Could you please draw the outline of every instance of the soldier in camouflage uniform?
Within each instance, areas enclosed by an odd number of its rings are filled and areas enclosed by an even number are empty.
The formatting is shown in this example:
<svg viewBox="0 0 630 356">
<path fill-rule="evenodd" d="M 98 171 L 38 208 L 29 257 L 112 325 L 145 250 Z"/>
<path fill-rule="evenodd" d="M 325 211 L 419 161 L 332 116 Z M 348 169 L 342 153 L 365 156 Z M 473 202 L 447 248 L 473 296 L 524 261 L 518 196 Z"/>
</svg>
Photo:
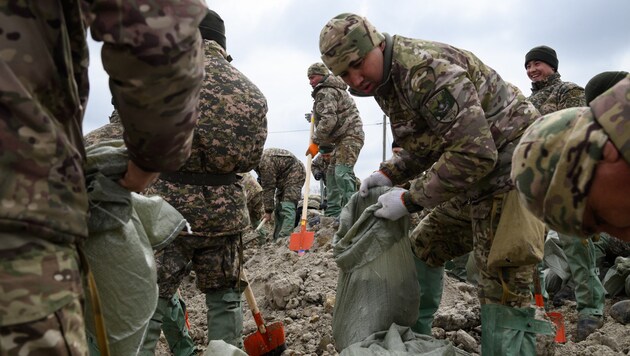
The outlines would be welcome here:
<svg viewBox="0 0 630 356">
<path fill-rule="evenodd" d="M 565 253 L 575 288 L 574 288 L 578 312 L 577 341 L 583 340 L 594 331 L 603 325 L 603 310 L 605 299 L 605 290 L 598 276 L 595 258 L 595 250 L 592 238 L 584 239 L 579 239 L 559 233 L 559 246 Z M 545 45 L 532 48 L 525 56 L 525 67 L 527 75 L 532 82 L 532 93 L 528 99 L 539 111 L 543 115 L 567 108 L 574 107 L 586 106 L 583 88 L 574 83 L 562 81 L 558 68 L 559 62 L 555 50 Z"/>
<path fill-rule="evenodd" d="M 110 78 L 110 88 L 115 101 L 119 103 L 130 160 L 127 173 L 118 183 L 132 191 L 141 191 L 156 178 L 157 172 L 177 169 L 190 154 L 191 134 L 197 117 L 196 104 L 203 73 L 197 25 L 203 16 L 203 4 L 196 0 L 137 2 L 103 0 L 96 4 L 86 1 L 53 1 L 3 2 L 0 6 L 0 44 L 3 54 L 0 58 L 0 127 L 2 187 L 0 191 L 0 241 L 0 354 L 86 355 L 87 349 L 82 303 L 82 269 L 79 262 L 79 247 L 88 234 L 87 221 L 88 202 L 83 169 L 85 154 L 82 138 L 82 122 L 88 97 L 88 65 L 87 25 L 94 40 L 105 42 L 102 51 L 103 63 Z"/>
<path fill-rule="evenodd" d="M 561 233 L 584 238 L 596 233 L 605 232 L 622 240 L 630 241 L 630 189 L 627 184 L 630 174 L 630 75 L 621 80 L 618 72 L 601 77 L 588 88 L 599 92 L 586 94 L 591 100 L 588 108 L 574 108 L 546 115 L 536 121 L 526 132 L 514 153 L 512 177 L 527 207 L 547 223 L 549 227 Z M 625 301 L 619 305 L 615 304 L 615 309 L 630 315 L 630 302 Z M 614 82 L 619 82 L 601 95 L 596 95 Z"/>
<path fill-rule="evenodd" d="M 155 257 L 161 267 L 158 271 L 158 279 L 160 300 L 165 300 L 173 295 L 188 272 L 187 265 L 192 260 L 192 270 L 196 271 L 196 287 L 206 295 L 208 340 L 221 340 L 242 348 L 242 321 L 240 276 L 242 253 L 242 233 L 248 229 L 250 224 L 244 187 L 238 174 L 251 171 L 260 161 L 267 134 L 267 103 L 262 91 L 243 74 L 230 64 L 231 58 L 226 51 L 225 27 L 222 18 L 215 12 L 209 9 L 199 28 L 203 38 L 204 60 L 206 73 L 199 103 L 200 118 L 193 137 L 192 154 L 184 166 L 176 172 L 163 174 L 149 192 L 161 195 L 185 217 L 191 225 L 191 232 L 175 240 L 163 250 L 161 257 Z M 158 309 L 156 313 L 163 313 L 169 311 Z M 159 329 L 149 331 L 159 334 Z"/>
<path fill-rule="evenodd" d="M 333 172 L 327 179 L 327 208 L 325 212 L 326 216 L 338 217 L 342 209 L 357 190 L 356 181 L 353 169 L 364 143 L 364 134 L 358 110 L 353 99 L 346 90 L 348 86 L 338 77 L 331 74 L 323 63 L 314 63 L 307 70 L 308 79 L 313 90 L 311 95 L 314 99 L 313 110 L 316 128 L 312 139 L 313 143 L 306 152 L 314 158 L 317 153 L 318 144 L 334 144 L 335 148 L 331 164 Z"/>
<path fill-rule="evenodd" d="M 390 119 L 394 139 L 408 154 L 382 163 L 379 170 L 363 180 L 359 192 L 366 195 L 370 187 L 384 185 L 393 186 L 412 177 L 410 189 L 394 188 L 378 198 L 383 207 L 375 211 L 374 216 L 394 220 L 423 208 L 433 208 L 454 198 L 470 203 L 474 259 L 480 272 L 479 289 L 482 323 L 482 347 L 484 355 L 535 353 L 535 336 L 537 332 L 552 333 L 549 323 L 534 319 L 534 309 L 530 307 L 532 296 L 529 287 L 532 281 L 532 265 L 489 270 L 487 266 L 487 258 L 492 242 L 492 232 L 498 225 L 507 193 L 513 194 L 513 185 L 509 175 L 512 152 L 522 133 L 539 113 L 514 86 L 504 81 L 494 70 L 483 63 L 473 53 L 440 43 L 379 33 L 364 17 L 347 13 L 336 16 L 325 25 L 320 34 L 320 53 L 325 64 L 355 90 L 367 95 L 372 95 Z M 421 293 L 433 292 L 425 287 L 426 279 L 435 279 L 442 274 L 432 270 L 427 278 L 425 271 L 443 267 L 418 258 Z M 439 250 L 445 242 L 435 241 L 427 246 L 428 254 L 440 254 L 443 262 L 455 257 L 447 249 Z M 466 241 L 455 240 L 448 243 L 466 245 Z M 455 235 L 447 238 L 458 239 L 463 237 Z M 441 240 L 447 236 L 435 236 Z"/>
<path fill-rule="evenodd" d="M 278 148 L 268 148 L 263 151 L 262 157 L 258 166 L 255 170 L 258 176 L 258 179 L 263 189 L 263 202 L 266 220 L 271 221 L 271 213 L 274 213 L 274 229 L 273 238 L 289 237 L 294 227 L 297 204 L 301 196 L 301 191 L 305 181 L 305 168 L 303 163 L 287 150 Z"/>
</svg>

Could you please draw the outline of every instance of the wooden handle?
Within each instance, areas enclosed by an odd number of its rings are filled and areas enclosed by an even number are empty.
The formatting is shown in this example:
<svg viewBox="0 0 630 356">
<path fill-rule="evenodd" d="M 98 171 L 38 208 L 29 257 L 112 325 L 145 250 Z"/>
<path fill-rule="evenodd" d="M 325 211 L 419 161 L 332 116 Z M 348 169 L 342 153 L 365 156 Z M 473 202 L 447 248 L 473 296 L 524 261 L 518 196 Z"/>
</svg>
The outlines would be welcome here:
<svg viewBox="0 0 630 356">
<path fill-rule="evenodd" d="M 266 332 L 266 328 L 262 319 L 260 315 L 260 311 L 257 304 L 248 280 L 244 270 L 241 270 L 241 275 L 243 279 L 247 285 L 244 291 L 245 296 L 258 328 L 260 332 L 264 334 Z"/>
<path fill-rule="evenodd" d="M 304 191 L 304 195 L 302 211 L 301 220 L 301 224 L 305 225 L 306 220 L 307 216 L 308 204 L 308 200 L 310 192 L 310 181 L 312 160 L 313 158 L 311 154 L 307 154 L 306 170 L 306 174 Z M 315 120 L 314 116 L 312 113 L 311 118 L 309 145 L 314 142 L 312 141 L 314 132 Z"/>
</svg>

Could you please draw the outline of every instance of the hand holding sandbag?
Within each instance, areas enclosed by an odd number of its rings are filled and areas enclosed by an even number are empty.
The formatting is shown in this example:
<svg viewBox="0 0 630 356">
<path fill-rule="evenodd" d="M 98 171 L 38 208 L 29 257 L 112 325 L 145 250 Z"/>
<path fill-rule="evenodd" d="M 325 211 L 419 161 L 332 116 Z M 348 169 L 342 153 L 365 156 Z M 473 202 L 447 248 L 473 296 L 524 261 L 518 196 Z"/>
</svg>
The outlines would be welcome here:
<svg viewBox="0 0 630 356">
<path fill-rule="evenodd" d="M 393 185 L 391 180 L 381 171 L 376 171 L 362 181 L 359 189 L 359 193 L 361 197 L 366 197 L 368 194 L 368 190 L 373 187 L 378 186 L 387 186 L 391 187 Z"/>
<path fill-rule="evenodd" d="M 408 210 L 404 203 L 403 194 L 407 192 L 407 190 L 400 188 L 394 188 L 389 191 L 385 193 L 378 198 L 378 202 L 383 206 L 374 212 L 374 216 L 377 217 L 395 221 L 399 219 L 404 216 L 409 214 Z"/>
</svg>

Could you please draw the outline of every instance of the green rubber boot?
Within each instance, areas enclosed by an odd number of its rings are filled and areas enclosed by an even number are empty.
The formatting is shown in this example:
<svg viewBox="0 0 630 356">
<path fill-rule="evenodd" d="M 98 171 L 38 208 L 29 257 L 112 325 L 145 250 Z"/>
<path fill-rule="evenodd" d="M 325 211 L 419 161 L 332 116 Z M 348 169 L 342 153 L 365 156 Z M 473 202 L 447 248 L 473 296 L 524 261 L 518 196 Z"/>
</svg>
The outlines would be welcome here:
<svg viewBox="0 0 630 356">
<path fill-rule="evenodd" d="M 332 217 L 337 217 L 340 215 L 342 206 L 341 205 L 341 192 L 336 180 L 336 178 L 333 169 L 327 171 L 326 176 L 326 180 L 327 207 L 325 211 L 325 216 Z"/>
<path fill-rule="evenodd" d="M 241 307 L 241 293 L 233 288 L 229 288 L 209 293 L 206 293 L 207 318 L 208 332 L 208 340 L 222 340 L 241 349 L 243 348 L 242 330 L 243 326 L 243 315 Z"/>
<path fill-rule="evenodd" d="M 279 211 L 280 218 L 278 234 L 273 237 L 280 238 L 289 237 L 293 231 L 296 215 L 296 205 L 292 202 L 281 202 L 280 205 L 280 213 Z"/>
<path fill-rule="evenodd" d="M 443 288 L 444 267 L 429 267 L 426 263 L 414 256 L 414 260 L 417 273 L 417 277 L 420 288 L 420 302 L 418 318 L 414 326 L 411 328 L 414 332 L 430 336 L 433 334 L 431 330 L 434 316 L 439 306 L 441 300 Z"/>
<path fill-rule="evenodd" d="M 343 164 L 338 164 L 340 165 L 335 165 L 334 170 L 335 180 L 339 190 L 340 196 L 340 208 L 342 209 L 348 203 L 350 199 L 357 190 L 356 182 L 356 178 L 353 171 L 353 167 Z"/>
<path fill-rule="evenodd" d="M 162 329 L 170 349 L 174 356 L 188 356 L 195 355 L 197 351 L 195 344 L 190 335 L 188 327 L 186 323 L 186 306 L 183 300 L 179 298 L 177 292 L 171 299 L 168 312 L 164 314 Z"/>
<path fill-rule="evenodd" d="M 536 355 L 536 334 L 553 335 L 553 330 L 550 322 L 534 319 L 535 312 L 535 308 L 513 308 L 497 304 L 486 304 L 481 306 L 481 324 L 482 330 L 481 341 L 482 355 L 487 356 L 527 356 Z"/>
</svg>

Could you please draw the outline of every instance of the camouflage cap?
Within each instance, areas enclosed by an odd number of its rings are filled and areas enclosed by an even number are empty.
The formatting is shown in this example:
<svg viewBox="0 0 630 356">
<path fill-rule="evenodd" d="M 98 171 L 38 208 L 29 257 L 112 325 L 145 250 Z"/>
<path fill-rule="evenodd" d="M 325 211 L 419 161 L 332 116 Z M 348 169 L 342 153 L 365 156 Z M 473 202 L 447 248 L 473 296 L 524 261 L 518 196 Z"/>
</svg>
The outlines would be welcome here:
<svg viewBox="0 0 630 356">
<path fill-rule="evenodd" d="M 530 126 L 523 135 L 513 154 L 511 176 L 522 199 L 529 210 L 558 232 L 576 236 L 585 236 L 582 226 L 586 202 L 596 166 L 601 158 L 604 145 L 610 139 L 620 152 L 626 161 L 630 162 L 630 103 L 630 77 L 625 79 L 593 101 L 590 107 L 572 108 L 555 112 L 541 117 Z"/>
<path fill-rule="evenodd" d="M 320 32 L 319 46 L 322 60 L 334 75 L 339 75 L 347 69 L 350 63 L 363 57 L 370 51 L 381 43 L 385 38 L 366 18 L 350 13 L 342 13 L 329 21 Z"/>
<path fill-rule="evenodd" d="M 328 69 L 323 63 L 319 62 L 315 63 L 310 66 L 309 67 L 307 71 L 307 76 L 316 75 L 320 75 L 325 76 L 330 74 L 329 70 Z"/>
</svg>

